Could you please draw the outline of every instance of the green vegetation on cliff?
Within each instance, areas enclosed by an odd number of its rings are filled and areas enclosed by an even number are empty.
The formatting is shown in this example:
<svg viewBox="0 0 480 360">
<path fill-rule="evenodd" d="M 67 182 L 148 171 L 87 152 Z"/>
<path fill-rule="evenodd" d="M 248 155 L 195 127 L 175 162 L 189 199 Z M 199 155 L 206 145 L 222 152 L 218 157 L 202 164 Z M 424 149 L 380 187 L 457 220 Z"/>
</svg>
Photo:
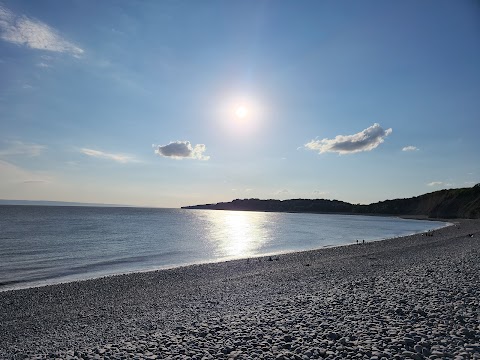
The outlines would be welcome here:
<svg viewBox="0 0 480 360">
<path fill-rule="evenodd" d="M 426 216 L 432 218 L 480 218 L 480 183 L 471 188 L 465 188 L 442 190 L 410 198 L 383 201 L 366 205 L 356 205 L 336 200 L 312 199 L 271 200 L 249 199 L 238 199 L 228 202 L 182 207 L 188 209 L 205 209 L 228 210 L 261 211 L 284 212 L 340 213 L 361 214 L 396 215 Z"/>
</svg>

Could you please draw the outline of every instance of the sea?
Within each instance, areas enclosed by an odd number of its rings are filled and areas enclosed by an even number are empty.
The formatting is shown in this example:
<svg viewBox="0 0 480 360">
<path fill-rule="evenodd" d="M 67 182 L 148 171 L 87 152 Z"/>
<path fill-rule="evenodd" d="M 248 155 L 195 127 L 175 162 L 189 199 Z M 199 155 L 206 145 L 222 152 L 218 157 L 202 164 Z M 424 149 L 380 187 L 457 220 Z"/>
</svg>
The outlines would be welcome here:
<svg viewBox="0 0 480 360">
<path fill-rule="evenodd" d="M 337 246 L 366 241 L 373 241 L 427 231 L 443 227 L 447 223 L 388 217 L 372 216 L 206 210 L 169 209 L 153 208 L 2 205 L 0 209 L 0 291 L 47 285 L 119 274 L 169 268 L 201 263 L 216 262 Z"/>
</svg>

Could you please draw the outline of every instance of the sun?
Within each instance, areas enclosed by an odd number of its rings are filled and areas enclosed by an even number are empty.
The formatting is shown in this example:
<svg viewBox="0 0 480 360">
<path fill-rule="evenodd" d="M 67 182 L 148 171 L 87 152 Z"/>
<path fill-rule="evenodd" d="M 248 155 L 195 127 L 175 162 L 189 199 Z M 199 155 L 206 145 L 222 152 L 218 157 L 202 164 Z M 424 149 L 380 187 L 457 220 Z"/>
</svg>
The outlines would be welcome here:
<svg viewBox="0 0 480 360">
<path fill-rule="evenodd" d="M 246 118 L 248 114 L 248 109 L 244 106 L 238 106 L 235 110 L 235 114 L 237 118 L 242 119 Z"/>
<path fill-rule="evenodd" d="M 215 104 L 216 112 L 215 117 L 219 124 L 227 131 L 235 137 L 249 136 L 262 129 L 266 124 L 266 114 L 262 99 L 255 94 L 245 95 L 235 95 L 235 94 L 220 100 L 216 106 Z"/>
</svg>

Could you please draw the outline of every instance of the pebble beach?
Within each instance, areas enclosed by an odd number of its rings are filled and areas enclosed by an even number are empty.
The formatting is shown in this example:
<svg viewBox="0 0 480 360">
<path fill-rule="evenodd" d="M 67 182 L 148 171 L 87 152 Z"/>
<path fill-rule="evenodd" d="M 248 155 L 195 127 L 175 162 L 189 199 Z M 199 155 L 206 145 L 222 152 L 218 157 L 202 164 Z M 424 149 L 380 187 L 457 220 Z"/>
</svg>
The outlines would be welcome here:
<svg viewBox="0 0 480 360">
<path fill-rule="evenodd" d="M 372 359 L 480 359 L 480 220 L 454 220 L 452 225 L 427 234 L 418 234 L 405 237 L 318 250 L 192 266 L 149 272 L 129 274 L 41 287 L 0 292 L 0 359 Z"/>
</svg>

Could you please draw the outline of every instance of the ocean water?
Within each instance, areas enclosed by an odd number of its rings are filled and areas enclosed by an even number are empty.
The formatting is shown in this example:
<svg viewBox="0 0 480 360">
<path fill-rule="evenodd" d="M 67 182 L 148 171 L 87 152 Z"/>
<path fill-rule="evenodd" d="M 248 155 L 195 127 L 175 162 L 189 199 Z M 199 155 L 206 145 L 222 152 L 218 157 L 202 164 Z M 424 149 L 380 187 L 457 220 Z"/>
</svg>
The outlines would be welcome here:
<svg viewBox="0 0 480 360">
<path fill-rule="evenodd" d="M 445 223 L 372 216 L 311 214 L 169 209 L 93 207 L 21 206 L 0 206 L 0 290 L 6 290 L 92 278 L 108 275 L 173 267 L 196 263 L 213 262 L 349 244 L 359 240 L 371 241 L 415 233 L 442 227 Z"/>
</svg>

